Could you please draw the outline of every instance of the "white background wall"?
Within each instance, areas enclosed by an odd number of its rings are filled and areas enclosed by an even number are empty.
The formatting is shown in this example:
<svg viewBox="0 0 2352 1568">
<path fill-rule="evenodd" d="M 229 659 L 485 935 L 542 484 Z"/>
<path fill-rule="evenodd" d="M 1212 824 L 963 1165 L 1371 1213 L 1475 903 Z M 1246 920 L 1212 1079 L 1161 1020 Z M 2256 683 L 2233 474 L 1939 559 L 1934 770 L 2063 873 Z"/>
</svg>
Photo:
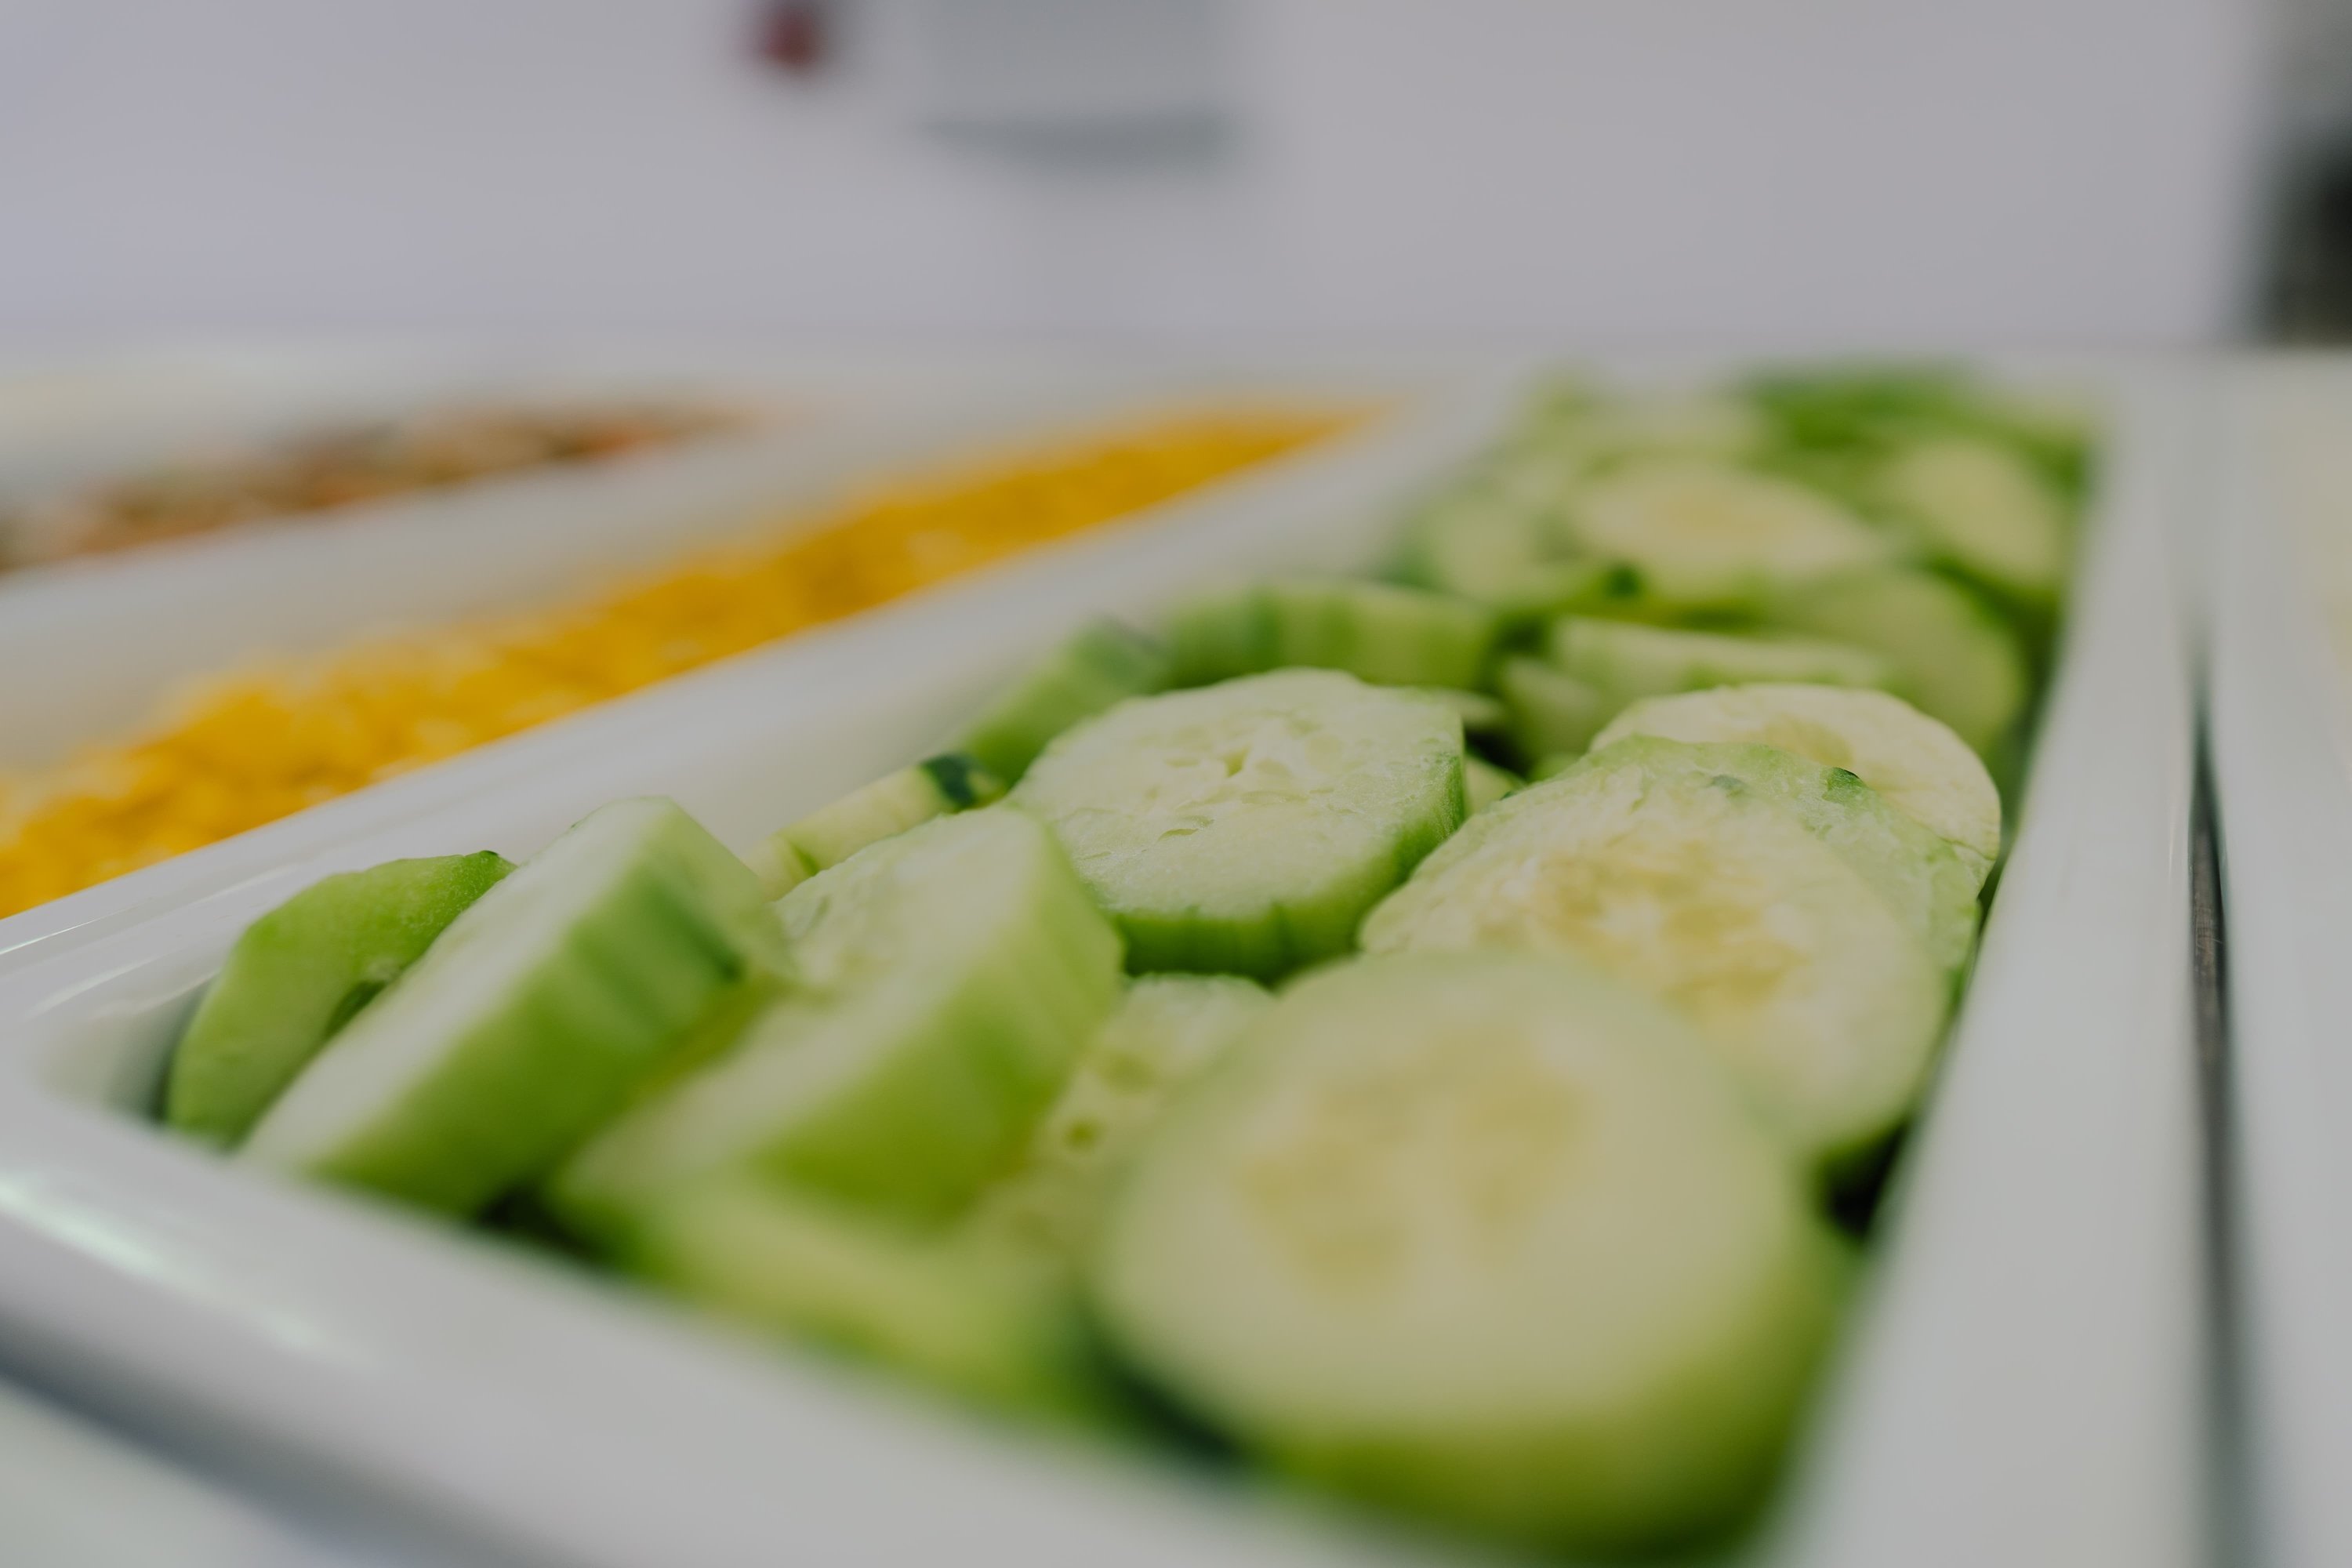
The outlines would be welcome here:
<svg viewBox="0 0 2352 1568">
<path fill-rule="evenodd" d="M 2174 342 L 2225 333 L 2240 313 L 2256 114 L 2254 0 L 1236 0 L 1238 137 L 1215 164 L 1121 171 L 1024 166 L 919 131 L 891 44 L 893 0 L 868 0 L 863 48 L 837 78 L 802 87 L 751 61 L 740 0 L 0 0 L 0 342 L 227 331 L 436 327 L 483 331 L 753 331 L 862 342 L 1011 337 L 1488 339 Z"/>
</svg>

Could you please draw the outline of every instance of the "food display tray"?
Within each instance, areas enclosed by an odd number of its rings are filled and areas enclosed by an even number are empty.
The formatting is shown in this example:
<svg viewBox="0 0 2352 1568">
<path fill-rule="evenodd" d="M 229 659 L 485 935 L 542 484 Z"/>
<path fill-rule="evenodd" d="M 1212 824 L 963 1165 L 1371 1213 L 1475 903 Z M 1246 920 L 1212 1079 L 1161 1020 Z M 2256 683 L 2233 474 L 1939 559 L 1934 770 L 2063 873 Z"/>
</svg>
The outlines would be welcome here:
<svg viewBox="0 0 2352 1568">
<path fill-rule="evenodd" d="M 2229 1038 L 2221 1215 L 2229 1261 L 2251 1552 L 2275 1568 L 2315 1568 L 2352 1560 L 2352 1504 L 2342 1481 L 2352 1453 L 2352 1233 L 2344 1218 L 2352 1190 L 2352 361 L 2334 356 L 2243 361 L 2219 380 L 2211 399 L 2218 458 L 2209 536 L 2209 720 L 2224 893 Z"/>
<path fill-rule="evenodd" d="M 668 1304 L 492 1240 L 342 1194 L 263 1178 L 172 1141 L 142 1120 L 175 1029 L 244 923 L 313 877 L 397 856 L 487 848 L 525 856 L 596 805 L 630 794 L 672 794 L 734 847 L 927 750 L 979 696 L 1091 610 L 1147 616 L 1201 582 L 1263 570 L 1360 568 L 1378 558 L 1405 499 L 1496 433 L 1515 377 L 1469 379 L 1379 426 L 1001 568 L 681 680 L 423 774 L 406 800 L 355 798 L 213 850 L 215 867 L 65 941 L 35 944 L 0 973 L 0 1360 L 19 1358 L 102 1414 L 258 1472 L 287 1468 L 345 1501 L 520 1561 L 698 1568 L 761 1563 L 1289 1565 L 1455 1560 L 1462 1552 L 1313 1501 L 1143 1455 L 1007 1430 L 940 1408 L 919 1391 L 709 1326 Z M 2168 1568 L 2202 1554 L 2205 1363 L 2197 1101 L 2188 939 L 2191 710 L 2172 548 L 2189 472 L 2190 389 L 2158 369 L 2074 365 L 2111 422 L 2107 458 L 2015 837 L 1938 1081 L 1903 1152 L 1838 1354 L 1773 1515 L 1730 1554 L 1740 1564 Z"/>
</svg>

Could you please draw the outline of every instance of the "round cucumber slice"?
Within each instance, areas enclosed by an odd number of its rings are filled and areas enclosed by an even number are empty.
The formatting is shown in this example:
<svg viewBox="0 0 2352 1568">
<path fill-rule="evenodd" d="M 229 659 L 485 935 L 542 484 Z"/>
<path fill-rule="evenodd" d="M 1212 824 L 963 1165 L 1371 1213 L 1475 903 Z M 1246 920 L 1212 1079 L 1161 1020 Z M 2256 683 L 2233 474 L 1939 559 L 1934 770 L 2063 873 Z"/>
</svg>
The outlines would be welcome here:
<svg viewBox="0 0 2352 1568">
<path fill-rule="evenodd" d="M 1552 623 L 1548 642 L 1551 659 L 1559 668 L 1612 700 L 1612 711 L 1638 698 L 1758 680 L 1801 681 L 1854 686 L 1886 687 L 1900 679 L 1895 663 L 1884 655 L 1853 644 L 1782 635 L 1741 636 L 1670 628 L 1577 616 L 1563 616 Z"/>
<path fill-rule="evenodd" d="M 1001 781 L 1014 783 L 1056 734 L 1127 698 L 1160 691 L 1171 683 L 1170 652 L 1158 640 L 1113 619 L 1103 618 L 1090 623 L 1008 686 L 958 736 L 950 750 L 967 754 Z"/>
<path fill-rule="evenodd" d="M 1088 1046 L 1056 1101 L 1039 1124 L 1019 1168 L 983 1196 L 970 1225 L 974 1235 L 1003 1241 L 1024 1254 L 1074 1268 L 1091 1247 L 1114 1177 L 1181 1089 L 1202 1074 L 1273 1003 L 1270 994 L 1251 981 L 1225 975 L 1168 974 L 1139 977 Z"/>
<path fill-rule="evenodd" d="M 416 963 L 334 1037 L 255 1126 L 238 1156 L 267 1167 L 318 1176 L 467 1214 L 547 1167 L 615 1110 L 748 974 L 783 967 L 782 936 L 751 872 L 671 801 L 650 799 L 615 803 L 590 816 L 458 916 Z"/>
<path fill-rule="evenodd" d="M 1769 1485 L 1837 1310 L 1841 1267 L 1792 1163 L 1682 1022 L 1654 1003 L 1576 966 L 1525 955 L 1463 952 L 1366 960 L 1313 975 L 1290 990 L 1152 1136 L 1123 1184 L 1092 1272 L 1093 1297 L 1115 1342 L 1169 1394 L 1278 1466 L 1370 1500 L 1541 1548 L 1579 1552 L 1650 1551 L 1709 1536 L 1740 1521 Z"/>
<path fill-rule="evenodd" d="M 1878 691 L 1807 684 L 1767 684 L 1724 687 L 1638 702 L 1613 720 L 1594 741 L 1597 749 L 1636 734 L 1688 742 L 1741 742 L 1763 744 L 1859 775 L 1891 805 L 1956 846 L 1980 883 L 2000 852 L 2003 818 L 1999 793 L 1981 759 L 1950 729 L 1895 697 Z"/>
<path fill-rule="evenodd" d="M 1115 1409 L 1071 1283 L 959 1235 L 910 1231 L 759 1179 L 738 1174 L 700 1184 L 654 1206 L 630 1234 L 625 1258 L 630 1267 L 709 1310 L 752 1326 L 790 1334 L 913 1374 L 931 1386 L 992 1408 L 1048 1417 L 1101 1419 Z"/>
<path fill-rule="evenodd" d="M 1484 486 L 1427 506 L 1409 526 L 1402 575 L 1413 584 L 1488 605 L 1511 622 L 1524 622 L 1570 609 L 1633 602 L 1639 598 L 1639 576 L 1631 568 L 1575 555 L 1559 538 L 1551 515 L 1559 498 L 1539 501 Z"/>
<path fill-rule="evenodd" d="M 256 921 L 237 940 L 174 1048 L 165 1090 L 164 1121 L 176 1129 L 226 1148 L 234 1146 L 339 1029 L 420 957 L 446 926 L 513 868 L 500 855 L 481 854 L 400 860 L 323 879 Z"/>
<path fill-rule="evenodd" d="M 1896 550 L 1887 536 L 1823 494 L 1782 479 L 1725 465 L 1664 460 L 1627 465 L 1599 479 L 1576 497 L 1567 513 L 1567 527 L 1577 546 L 1592 557 L 1626 564 L 1638 572 L 1644 597 L 1680 609 L 1741 609 L 1754 607 L 1780 587 L 1889 562 Z"/>
<path fill-rule="evenodd" d="M 1711 784 L 1727 778 L 1752 787 L 1791 813 L 1860 874 L 1885 903 L 1904 918 L 1937 964 L 1956 976 L 1972 949 L 1979 915 L 1978 870 L 1946 839 L 1893 807 L 1857 774 L 1762 744 L 1733 742 L 1694 743 L 1651 736 L 1631 736 L 1589 759 L 1596 766 L 1641 766 L 1654 779 L 1678 774 Z"/>
<path fill-rule="evenodd" d="M 2016 637 L 1998 613 L 1969 590 L 1929 573 L 1898 571 L 1858 574 L 1793 591 L 1775 602 L 1769 614 L 1781 626 L 1873 649 L 1891 659 L 1899 674 L 1897 688 L 1923 711 L 1948 725 L 1982 756 L 2007 739 L 2024 710 L 2031 688 L 2028 666 Z"/>
<path fill-rule="evenodd" d="M 795 985 L 752 1023 L 733 1051 L 616 1120 L 558 1172 L 549 1194 L 560 1215 L 592 1237 L 625 1225 L 633 1213 L 708 1174 L 751 1168 L 821 1195 L 925 1224 L 953 1217 L 1013 1158 L 1083 1046 L 1120 996 L 1119 942 L 1043 825 L 1000 805 L 934 820 L 876 845 L 798 887 L 776 907 L 793 945 Z"/>
<path fill-rule="evenodd" d="M 2067 570 L 2071 531 L 2069 505 L 2039 469 L 2013 448 L 1987 440 L 1954 437 L 1906 444 L 1879 470 L 1875 488 L 1885 508 L 1916 529 L 1935 554 L 1971 579 L 2031 604 L 2047 605 L 2058 598 Z"/>
<path fill-rule="evenodd" d="M 1465 816 L 1461 721 L 1444 704 L 1413 692 L 1373 688 L 1339 671 L 1286 670 L 1127 703 L 1059 738 L 1034 765 L 1012 798 L 1054 827 L 1087 883 L 1125 933 L 1131 969 L 1240 973 L 1265 980 L 1345 950 L 1361 915 Z"/>
<path fill-rule="evenodd" d="M 1444 594 L 1370 581 L 1338 579 L 1287 579 L 1212 592 L 1188 601 L 1172 616 L 1169 630 L 1178 685 L 1193 686 L 1286 667 L 1335 668 L 1374 684 L 1469 689 L 1482 683 L 1500 627 L 1492 608 Z"/>
<path fill-rule="evenodd" d="M 1621 743 L 1475 817 L 1366 920 L 1360 940 L 1369 952 L 1517 949 L 1579 956 L 1675 1004 L 1693 1018 L 1798 1147 L 1830 1161 L 1870 1146 L 1903 1121 L 1922 1089 L 1953 993 L 1949 973 L 1859 870 L 1766 789 Z"/>
</svg>

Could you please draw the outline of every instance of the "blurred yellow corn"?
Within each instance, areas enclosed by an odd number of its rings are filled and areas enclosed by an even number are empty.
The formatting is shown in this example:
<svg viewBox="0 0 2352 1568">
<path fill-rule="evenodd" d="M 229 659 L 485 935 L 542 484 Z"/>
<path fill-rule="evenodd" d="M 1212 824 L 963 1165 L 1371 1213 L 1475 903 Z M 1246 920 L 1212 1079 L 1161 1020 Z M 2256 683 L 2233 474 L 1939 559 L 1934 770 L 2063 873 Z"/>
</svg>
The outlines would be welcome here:
<svg viewBox="0 0 2352 1568">
<path fill-rule="evenodd" d="M 238 671 L 211 683 L 147 731 L 31 779 L 0 780 L 0 916 L 258 826 L 377 781 L 794 632 L 847 616 L 1050 540 L 1110 521 L 1332 433 L 1356 417 L 1332 411 L 1234 410 L 1191 415 L 879 489 L 778 536 L 698 557 L 575 602 L 526 614 L 368 642 L 316 659 Z"/>
</svg>

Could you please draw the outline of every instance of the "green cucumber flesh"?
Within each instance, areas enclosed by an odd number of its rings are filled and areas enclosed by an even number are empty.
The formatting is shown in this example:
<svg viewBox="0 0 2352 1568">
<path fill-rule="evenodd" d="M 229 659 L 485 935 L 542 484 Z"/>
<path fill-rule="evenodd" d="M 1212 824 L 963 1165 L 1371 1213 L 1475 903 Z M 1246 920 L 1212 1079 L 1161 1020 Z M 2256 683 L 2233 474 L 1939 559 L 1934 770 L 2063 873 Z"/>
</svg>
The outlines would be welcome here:
<svg viewBox="0 0 2352 1568">
<path fill-rule="evenodd" d="M 1543 513 L 1527 504 L 1482 490 L 1432 503 L 1416 518 L 1408 535 L 1404 575 L 1414 584 L 1491 606 L 1511 623 L 1533 620 L 1574 608 L 1597 607 L 1639 599 L 1640 574 L 1623 564 L 1577 557 L 1563 548 Z"/>
<path fill-rule="evenodd" d="M 1803 1177 L 1684 1023 L 1651 1001 L 1576 966 L 1516 953 L 1452 953 L 1370 959 L 1317 973 L 1292 988 L 1150 1138 L 1121 1189 L 1091 1272 L 1093 1297 L 1114 1343 L 1170 1397 L 1280 1468 L 1382 1506 L 1551 1552 L 1647 1552 L 1719 1536 L 1746 1520 L 1770 1486 L 1835 1319 L 1844 1276 L 1840 1248 L 1811 1212 Z"/>
<path fill-rule="evenodd" d="M 1581 753 L 1623 702 L 1584 679 L 1542 659 L 1517 655 L 1504 660 L 1497 671 L 1496 686 L 1510 718 L 1509 736 L 1523 760 Z"/>
<path fill-rule="evenodd" d="M 1982 760 L 1948 727 L 1886 692 L 1810 684 L 1762 684 L 1727 687 L 1643 700 L 1620 714 L 1594 741 L 1596 750 L 1634 734 L 1688 742 L 1741 742 L 1763 744 L 1859 775 L 1892 805 L 1954 845 L 1972 866 L 1979 884 L 2001 849 L 2002 811 L 2000 795 Z"/>
<path fill-rule="evenodd" d="M 1999 614 L 1968 589 L 1927 572 L 1864 573 L 1795 590 L 1774 603 L 1769 613 L 1775 622 L 1794 630 L 1871 648 L 1891 661 L 1898 674 L 1895 688 L 1926 713 L 1948 726 L 1981 756 L 1991 754 L 2011 738 L 2031 695 L 2031 674 L 2019 640 Z"/>
<path fill-rule="evenodd" d="M 1339 671 L 1292 669 L 1129 702 L 1060 737 L 1035 763 L 1011 797 L 1054 827 L 1094 895 L 1122 929 L 1131 969 L 1237 973 L 1265 980 L 1345 951 L 1360 918 L 1465 817 L 1461 721 L 1444 704 L 1412 692 L 1369 686 Z"/>
<path fill-rule="evenodd" d="M 174 1048 L 165 1087 L 164 1121 L 177 1130 L 223 1147 L 234 1147 L 337 1031 L 426 952 L 443 929 L 514 868 L 493 852 L 401 860 L 324 878 L 256 921 L 236 941 Z"/>
<path fill-rule="evenodd" d="M 1371 581 L 1339 579 L 1285 579 L 1209 592 L 1187 601 L 1172 615 L 1168 630 L 1178 686 L 1196 686 L 1290 666 L 1341 669 L 1372 684 L 1474 689 L 1482 683 L 1498 632 L 1498 617 L 1490 607 L 1446 595 Z"/>
<path fill-rule="evenodd" d="M 2054 603 L 2063 587 L 2071 545 L 2071 520 L 2066 500 L 2034 465 L 2008 447 L 1983 439 L 1947 437 L 1905 444 L 1881 464 L 1874 486 L 1884 506 L 1919 532 L 1931 552 L 1963 575 L 2025 604 L 2045 606 Z"/>
<path fill-rule="evenodd" d="M 1630 752 L 1622 742 L 1476 816 L 1365 921 L 1360 941 L 1368 952 L 1519 949 L 1584 959 L 1675 1004 L 1696 1023 L 1795 1146 L 1827 1163 L 1874 1147 L 1906 1119 L 1925 1085 L 1953 993 L 1952 976 L 1864 876 L 1771 794 L 1736 778 Z"/>
<path fill-rule="evenodd" d="M 795 984 L 748 1027 L 733 1050 L 614 1121 L 555 1173 L 549 1196 L 558 1213 L 591 1237 L 625 1225 L 633 1214 L 704 1177 L 741 1169 L 913 1223 L 938 1223 L 958 1213 L 1012 1160 L 1120 990 L 1119 942 L 1043 825 L 1002 805 L 935 820 L 877 844 L 797 888 L 776 907 L 793 944 Z"/>
<path fill-rule="evenodd" d="M 593 814 L 462 912 L 415 963 L 341 1030 L 272 1105 L 240 1148 L 239 1158 L 264 1167 L 318 1176 L 457 1213 L 469 1213 L 545 1169 L 614 1112 L 750 973 L 783 966 L 782 935 L 751 872 L 671 801 L 650 799 L 616 803 Z"/>
<path fill-rule="evenodd" d="M 968 755 L 1006 785 L 1017 781 L 1050 741 L 1064 731 L 1128 698 L 1158 692 L 1171 683 L 1170 653 L 1159 641 L 1114 619 L 1094 620 L 1013 680 L 959 733 L 950 750 Z"/>
<path fill-rule="evenodd" d="M 1654 626 L 1636 623 L 1567 616 L 1551 624 L 1548 646 L 1553 664 L 1613 699 L 1612 713 L 1634 699 L 1759 680 L 1797 681 L 1885 688 L 1901 679 L 1895 660 L 1868 647 L 1843 642 L 1780 635 L 1738 635 Z"/>
<path fill-rule="evenodd" d="M 989 804 L 1003 795 L 1004 784 L 967 753 L 941 753 L 889 773 L 769 837 L 746 858 L 771 898 L 779 898 L 810 876 L 844 861 L 862 848 L 940 816 Z"/>
</svg>

